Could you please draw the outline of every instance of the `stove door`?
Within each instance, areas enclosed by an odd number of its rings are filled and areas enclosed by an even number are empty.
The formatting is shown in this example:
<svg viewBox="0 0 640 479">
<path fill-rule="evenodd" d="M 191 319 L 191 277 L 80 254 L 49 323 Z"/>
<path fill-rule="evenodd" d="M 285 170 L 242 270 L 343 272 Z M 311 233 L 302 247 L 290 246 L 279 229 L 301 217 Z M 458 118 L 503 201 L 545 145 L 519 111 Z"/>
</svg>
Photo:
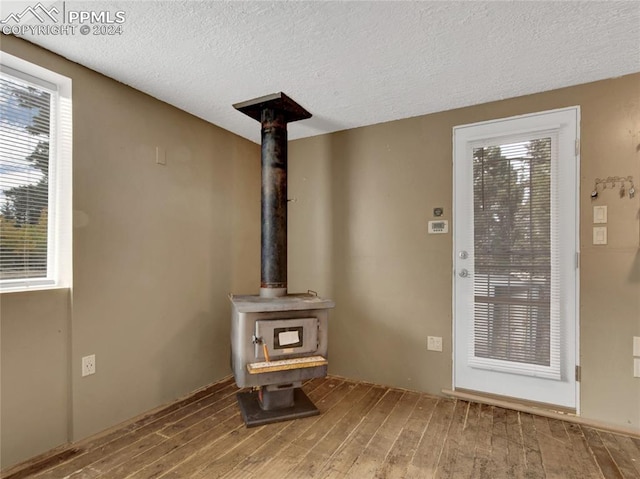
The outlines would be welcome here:
<svg viewBox="0 0 640 479">
<path fill-rule="evenodd" d="M 315 352 L 318 347 L 318 336 L 319 322 L 318 318 L 292 318 L 290 319 L 262 320 L 256 321 L 255 336 L 267 345 L 269 353 L 270 359 L 281 359 L 285 356 L 298 355 Z M 255 356 L 259 359 L 265 359 L 261 342 L 255 346 Z"/>
</svg>

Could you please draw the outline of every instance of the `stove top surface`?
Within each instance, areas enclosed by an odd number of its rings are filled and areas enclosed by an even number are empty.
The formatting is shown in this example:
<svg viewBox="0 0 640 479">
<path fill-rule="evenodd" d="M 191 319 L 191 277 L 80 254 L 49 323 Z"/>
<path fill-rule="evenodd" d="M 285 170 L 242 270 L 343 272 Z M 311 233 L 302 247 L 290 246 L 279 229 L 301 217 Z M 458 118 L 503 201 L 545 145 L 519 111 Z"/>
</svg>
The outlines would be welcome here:
<svg viewBox="0 0 640 479">
<path fill-rule="evenodd" d="M 335 301 L 326 299 L 308 293 L 300 294 L 289 294 L 285 296 L 274 298 L 267 298 L 256 295 L 229 295 L 230 300 L 238 312 L 261 312 L 302 310 L 325 309 L 335 308 Z"/>
</svg>

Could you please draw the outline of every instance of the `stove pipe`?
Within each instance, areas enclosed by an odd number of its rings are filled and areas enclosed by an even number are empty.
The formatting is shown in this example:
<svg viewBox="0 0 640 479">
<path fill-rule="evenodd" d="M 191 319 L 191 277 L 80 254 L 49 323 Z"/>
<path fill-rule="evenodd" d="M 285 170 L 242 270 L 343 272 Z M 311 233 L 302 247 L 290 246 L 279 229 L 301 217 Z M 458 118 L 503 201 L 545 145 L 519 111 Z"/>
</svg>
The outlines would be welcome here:
<svg viewBox="0 0 640 479">
<path fill-rule="evenodd" d="M 287 123 L 308 118 L 313 116 L 302 107 L 283 93 L 281 92 L 232 105 L 238 110 L 261 123 L 261 170 L 262 174 L 261 193 L 261 281 L 260 296 L 267 298 L 279 297 L 287 295 Z"/>
</svg>

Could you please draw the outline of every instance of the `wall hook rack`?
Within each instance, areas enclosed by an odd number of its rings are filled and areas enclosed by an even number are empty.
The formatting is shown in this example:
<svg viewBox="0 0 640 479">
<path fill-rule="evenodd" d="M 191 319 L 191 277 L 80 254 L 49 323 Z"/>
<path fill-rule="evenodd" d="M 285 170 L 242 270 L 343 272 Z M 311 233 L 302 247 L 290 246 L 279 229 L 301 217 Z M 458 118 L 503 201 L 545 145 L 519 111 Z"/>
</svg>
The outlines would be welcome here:
<svg viewBox="0 0 640 479">
<path fill-rule="evenodd" d="M 605 179 L 597 178 L 595 180 L 594 188 L 590 195 L 592 199 L 596 199 L 601 191 L 608 189 L 618 189 L 620 198 L 627 196 L 631 199 L 634 198 L 636 191 L 633 176 L 610 176 Z"/>
</svg>

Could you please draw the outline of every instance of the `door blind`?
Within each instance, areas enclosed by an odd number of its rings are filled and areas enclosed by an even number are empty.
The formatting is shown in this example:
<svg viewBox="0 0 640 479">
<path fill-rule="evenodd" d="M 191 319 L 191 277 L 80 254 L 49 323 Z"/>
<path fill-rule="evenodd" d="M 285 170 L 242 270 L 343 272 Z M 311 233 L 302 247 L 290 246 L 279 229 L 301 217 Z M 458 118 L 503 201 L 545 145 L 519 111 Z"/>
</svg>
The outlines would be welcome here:
<svg viewBox="0 0 640 479">
<path fill-rule="evenodd" d="M 524 141 L 499 143 L 473 148 L 474 240 L 474 309 L 471 363 L 497 366 L 500 362 L 505 369 L 524 370 L 544 370 L 555 365 L 559 346 L 555 329 L 558 320 L 553 302 L 560 295 L 553 277 L 552 178 L 553 141 L 551 137 L 536 137 Z"/>
</svg>

